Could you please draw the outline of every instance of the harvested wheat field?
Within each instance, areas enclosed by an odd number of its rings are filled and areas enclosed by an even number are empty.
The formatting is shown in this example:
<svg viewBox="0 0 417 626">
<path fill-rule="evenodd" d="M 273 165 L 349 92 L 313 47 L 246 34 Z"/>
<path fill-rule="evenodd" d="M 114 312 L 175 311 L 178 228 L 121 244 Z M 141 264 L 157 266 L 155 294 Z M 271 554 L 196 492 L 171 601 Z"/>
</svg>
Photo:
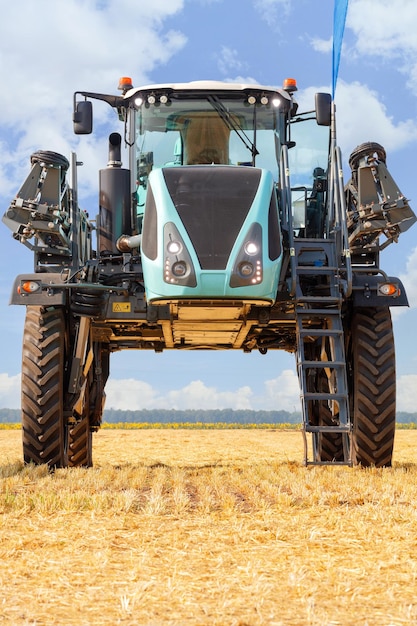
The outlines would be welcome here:
<svg viewBox="0 0 417 626">
<path fill-rule="evenodd" d="M 1 475 L 1 588 L 0 623 L 18 625 L 150 625 L 154 626 L 241 625 L 393 626 L 417 624 L 417 431 L 397 431 L 394 468 L 370 469 L 339 467 L 303 467 L 301 433 L 264 430 L 101 430 L 95 437 L 95 467 L 91 469 L 68 469 L 49 474 L 45 467 L 24 467 L 21 460 L 20 431 L 0 431 Z"/>
</svg>

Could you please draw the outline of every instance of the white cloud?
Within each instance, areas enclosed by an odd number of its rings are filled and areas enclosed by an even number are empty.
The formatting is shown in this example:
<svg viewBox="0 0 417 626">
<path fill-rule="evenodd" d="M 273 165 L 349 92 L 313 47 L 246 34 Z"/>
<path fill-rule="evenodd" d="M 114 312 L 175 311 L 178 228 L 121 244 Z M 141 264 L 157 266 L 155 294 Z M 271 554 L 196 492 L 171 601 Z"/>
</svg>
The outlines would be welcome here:
<svg viewBox="0 0 417 626">
<path fill-rule="evenodd" d="M 417 248 L 415 248 L 411 254 L 407 259 L 406 266 L 406 273 L 401 275 L 400 278 L 402 280 L 406 292 L 408 297 L 410 307 L 416 309 L 417 307 Z"/>
<path fill-rule="evenodd" d="M 20 408 L 20 398 L 21 378 L 20 374 L 12 376 L 6 373 L 0 373 L 0 408 Z"/>
<path fill-rule="evenodd" d="M 355 48 L 350 52 L 362 58 L 367 56 L 371 58 L 373 57 L 379 62 L 389 59 L 397 60 L 399 69 L 409 75 L 409 85 L 417 94 L 417 40 L 415 35 L 417 28 L 417 4 L 410 0 L 360 0 L 351 0 L 347 17 L 347 27 L 353 31 L 356 37 Z"/>
<path fill-rule="evenodd" d="M 200 380 L 196 380 L 177 390 L 170 390 L 166 393 L 162 394 L 149 384 L 135 379 L 109 380 L 106 389 L 106 407 L 126 410 L 155 409 L 161 408 L 182 410 L 191 409 L 220 409 L 231 408 L 237 410 L 286 410 L 291 412 L 299 409 L 299 393 L 298 380 L 295 372 L 286 369 L 276 379 L 265 381 L 264 388 L 258 397 L 249 386 L 243 386 L 235 390 L 227 391 L 222 391 L 214 387 L 208 386 Z"/>
<path fill-rule="evenodd" d="M 289 412 L 301 411 L 300 396 L 298 378 L 295 371 L 289 369 L 282 371 L 277 378 L 265 381 L 263 391 L 257 396 L 248 385 L 232 391 L 221 391 L 198 380 L 191 382 L 179 390 L 171 390 L 163 394 L 147 383 L 132 379 L 117 380 L 109 379 L 106 388 L 106 407 L 123 410 L 160 409 L 174 409 L 178 410 L 197 409 L 207 410 L 211 409 L 258 410 L 285 410 Z M 417 375 L 403 375 L 397 379 L 397 411 L 416 412 L 415 390 L 417 387 Z M 8 375 L 0 375 L 0 390 L 3 378 Z M 11 377 L 17 380 L 14 384 L 18 384 L 18 377 Z"/>
<path fill-rule="evenodd" d="M 357 38 L 356 46 L 358 51 L 363 54 L 391 57 L 408 50 L 417 48 L 417 43 L 415 37 L 415 31 L 417 23 L 417 4 L 409 0 L 378 0 L 377 6 L 374 0 L 351 0 L 347 17 L 347 27 L 353 30 Z"/>
<path fill-rule="evenodd" d="M 157 405 L 158 401 L 157 393 L 152 386 L 145 382 L 134 379 L 124 379 L 118 380 L 109 378 L 106 387 L 106 407 L 123 410 L 135 410 L 159 408 Z"/>
<path fill-rule="evenodd" d="M 411 374 L 409 375 L 404 375 L 399 377 L 397 381 L 397 411 L 412 412 L 414 414 L 417 410 L 416 394 L 417 384 L 417 374 Z"/>
<path fill-rule="evenodd" d="M 162 394 L 150 385 L 142 381 L 132 379 L 116 380 L 110 379 L 106 387 L 106 407 L 125 410 L 156 409 L 160 408 L 169 409 L 220 409 L 224 408 L 245 409 L 251 409 L 251 402 L 252 390 L 246 386 L 233 391 L 220 391 L 213 387 L 209 387 L 199 380 L 193 381 L 181 389 L 168 391 L 166 394 Z"/>
<path fill-rule="evenodd" d="M 168 403 L 172 408 L 183 409 L 220 409 L 224 408 L 243 409 L 252 409 L 250 400 L 252 395 L 251 387 L 245 386 L 234 391 L 220 391 L 213 387 L 207 387 L 202 381 L 198 380 L 192 382 L 181 390 L 177 391 L 170 391 L 164 400 L 165 404 Z"/>
<path fill-rule="evenodd" d="M 346 83 L 341 80 L 338 84 L 335 101 L 336 101 L 339 143 L 342 147 L 346 146 L 349 150 L 353 149 L 356 145 L 365 141 L 375 141 L 383 145 L 387 151 L 400 149 L 411 143 L 415 142 L 417 138 L 417 124 L 413 118 L 397 121 L 389 114 L 379 94 L 360 82 Z"/>
<path fill-rule="evenodd" d="M 2 91 L 2 117 L 0 121 L 0 139 L 2 150 L 0 169 L 0 193 L 8 194 L 18 186 L 28 169 L 29 154 L 39 148 L 57 151 L 68 155 L 78 142 L 72 133 L 72 95 L 75 90 L 84 90 L 117 93 L 118 78 L 123 75 L 131 75 L 135 85 L 149 82 L 148 75 L 155 66 L 166 62 L 185 44 L 186 38 L 182 33 L 164 29 L 164 19 L 180 11 L 184 5 L 184 0 L 153 0 L 149 2 L 137 2 L 133 0 L 122 0 L 100 3 L 95 0 L 67 0 L 63 3 L 47 0 L 35 4 L 30 0 L 22 0 L 18 3 L 9 3 L 5 14 L 0 22 L 1 57 L 0 70 L 0 82 L 5 87 Z M 107 105 L 98 105 L 95 110 L 95 126 L 99 126 L 115 115 Z M 81 138 L 82 147 L 89 146 L 89 139 Z"/>
<path fill-rule="evenodd" d="M 291 412 L 300 410 L 300 394 L 298 378 L 294 370 L 283 370 L 281 374 L 275 379 L 265 381 L 266 396 L 264 400 L 266 410 L 285 410 Z"/>
<path fill-rule="evenodd" d="M 299 394 L 298 381 L 295 372 L 285 369 L 276 379 L 265 381 L 263 389 L 257 397 L 248 385 L 232 390 L 220 390 L 212 386 L 208 386 L 200 380 L 192 381 L 180 389 L 173 389 L 163 393 L 148 383 L 135 379 L 114 379 L 110 378 L 106 386 L 106 407 L 122 410 L 163 409 L 175 409 L 179 410 L 196 409 L 210 410 L 230 408 L 236 410 L 286 410 L 291 412 L 299 409 Z M 20 374 L 12 377 L 4 373 L 0 375 L 0 408 L 20 408 Z"/>
<path fill-rule="evenodd" d="M 239 52 L 235 49 L 226 46 L 222 46 L 221 50 L 218 57 L 218 66 L 221 73 L 225 75 L 229 73 L 239 72 L 243 69 L 245 69 L 246 64 L 241 61 L 240 58 Z"/>
<path fill-rule="evenodd" d="M 271 27 L 276 28 L 284 16 L 285 17 L 289 14 L 291 7 L 291 0 L 254 0 L 254 6 L 261 16 L 264 21 Z"/>
<path fill-rule="evenodd" d="M 401 149 L 417 140 L 417 124 L 414 119 L 396 120 L 390 115 L 379 94 L 360 82 L 347 83 L 339 80 L 335 99 L 337 120 L 337 138 L 346 162 L 350 153 L 358 144 L 369 141 L 374 141 L 384 145 L 389 155 L 390 151 Z M 330 85 L 318 87 L 310 87 L 297 93 L 296 98 L 299 103 L 299 110 L 307 110 L 314 106 L 314 94 L 321 91 L 330 92 Z"/>
<path fill-rule="evenodd" d="M 325 40 L 323 39 L 318 38 L 314 38 L 311 40 L 311 44 L 314 50 L 318 52 L 324 53 L 328 53 L 332 51 L 333 45 L 333 37 L 329 37 L 331 38 Z"/>
<path fill-rule="evenodd" d="M 239 75 L 237 76 L 224 78 L 225 82 L 235 83 L 239 84 L 248 85 L 260 84 L 256 81 L 258 80 L 250 76 L 245 76 Z"/>
<path fill-rule="evenodd" d="M 346 24 L 346 30 L 352 32 L 354 37 L 353 43 L 350 36 L 345 36 L 342 55 L 345 63 L 360 65 L 366 64 L 380 68 L 386 66 L 401 72 L 407 76 L 407 85 L 417 95 L 417 40 L 415 35 L 417 28 L 417 3 L 406 0 L 350 0 Z M 315 51 L 325 53 L 331 53 L 333 41 L 332 37 L 328 39 L 312 38 L 310 43 Z"/>
<path fill-rule="evenodd" d="M 277 378 L 265 381 L 263 394 L 256 396 L 248 385 L 232 391 L 220 391 L 214 387 L 209 387 L 199 380 L 193 381 L 181 389 L 169 391 L 163 395 L 148 383 L 135 379 L 109 379 L 106 388 L 106 407 L 123 410 L 160 409 L 186 410 L 191 409 L 224 409 L 228 408 L 236 410 L 284 410 L 292 412 L 301 410 L 298 380 L 296 373 L 292 370 L 284 370 Z M 416 400 L 417 374 L 399 376 L 397 382 L 397 411 L 417 412 Z M 20 374 L 12 376 L 6 373 L 0 373 L 0 408 L 20 408 L 20 392 L 21 378 Z"/>
</svg>

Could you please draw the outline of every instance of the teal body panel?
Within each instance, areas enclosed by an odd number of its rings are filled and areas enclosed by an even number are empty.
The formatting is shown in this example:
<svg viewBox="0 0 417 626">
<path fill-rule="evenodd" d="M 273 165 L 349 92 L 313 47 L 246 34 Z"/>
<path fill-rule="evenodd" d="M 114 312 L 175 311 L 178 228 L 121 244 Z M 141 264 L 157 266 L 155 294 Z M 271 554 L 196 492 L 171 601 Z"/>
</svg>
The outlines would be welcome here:
<svg viewBox="0 0 417 626">
<path fill-rule="evenodd" d="M 183 299 L 234 299 L 249 301 L 264 301 L 266 305 L 273 303 L 276 297 L 282 262 L 282 246 L 277 204 L 275 200 L 271 206 L 271 200 L 276 194 L 275 184 L 272 174 L 267 170 L 259 170 L 259 184 L 249 209 L 233 245 L 225 269 L 202 269 L 195 249 L 185 226 L 180 217 L 169 191 L 164 174 L 164 168 L 154 170 L 149 174 L 148 202 L 151 188 L 156 213 L 152 234 L 147 231 L 146 223 L 148 206 L 146 204 L 143 237 L 156 236 L 157 242 L 150 246 L 142 246 L 142 263 L 147 302 L 152 304 Z M 165 268 L 167 261 L 166 239 L 164 242 L 164 230 L 169 224 L 174 224 L 188 255 L 194 280 L 194 286 L 179 284 L 171 277 L 169 283 L 165 278 Z M 237 260 L 244 246 L 251 238 L 255 229 L 261 244 L 261 268 L 257 283 L 240 286 L 231 286 L 231 278 L 236 269 Z M 277 226 L 273 234 L 280 241 L 275 243 L 276 252 L 271 260 L 269 251 L 271 246 L 269 228 L 271 220 L 270 210 L 277 212 L 276 221 Z M 222 224 L 218 223 L 218 234 L 207 233 L 207 237 L 214 236 L 221 236 Z M 215 181 L 215 172 L 212 168 L 221 167 L 216 165 L 192 166 L 210 168 Z M 195 218 L 198 224 L 199 206 L 195 206 Z M 149 247 L 153 248 L 152 258 L 146 255 Z M 227 166 L 228 169 L 241 169 L 245 166 Z"/>
</svg>

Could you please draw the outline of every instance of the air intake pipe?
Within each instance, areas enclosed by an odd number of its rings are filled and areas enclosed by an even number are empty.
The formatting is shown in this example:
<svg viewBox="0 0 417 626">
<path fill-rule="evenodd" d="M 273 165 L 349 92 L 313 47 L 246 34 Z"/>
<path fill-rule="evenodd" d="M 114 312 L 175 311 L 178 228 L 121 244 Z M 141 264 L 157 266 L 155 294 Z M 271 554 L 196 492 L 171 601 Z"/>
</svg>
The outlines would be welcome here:
<svg viewBox="0 0 417 626">
<path fill-rule="evenodd" d="M 107 167 L 99 171 L 99 212 L 97 230 L 97 240 L 99 254 L 120 254 L 115 243 L 122 235 L 132 234 L 131 213 L 131 196 L 130 171 L 121 167 L 121 134 L 112 132 L 109 137 L 109 159 Z"/>
</svg>

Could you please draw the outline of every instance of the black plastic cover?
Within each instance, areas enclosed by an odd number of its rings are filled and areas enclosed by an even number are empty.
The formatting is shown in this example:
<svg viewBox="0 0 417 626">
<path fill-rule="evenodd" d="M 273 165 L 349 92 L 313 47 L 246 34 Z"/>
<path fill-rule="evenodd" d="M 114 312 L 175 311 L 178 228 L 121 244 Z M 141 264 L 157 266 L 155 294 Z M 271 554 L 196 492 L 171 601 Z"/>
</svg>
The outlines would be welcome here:
<svg viewBox="0 0 417 626">
<path fill-rule="evenodd" d="M 164 169 L 164 176 L 170 195 L 183 224 L 191 240 L 203 270 L 225 270 L 233 246 L 251 207 L 260 182 L 261 170 L 255 168 L 222 166 L 196 166 Z"/>
</svg>

